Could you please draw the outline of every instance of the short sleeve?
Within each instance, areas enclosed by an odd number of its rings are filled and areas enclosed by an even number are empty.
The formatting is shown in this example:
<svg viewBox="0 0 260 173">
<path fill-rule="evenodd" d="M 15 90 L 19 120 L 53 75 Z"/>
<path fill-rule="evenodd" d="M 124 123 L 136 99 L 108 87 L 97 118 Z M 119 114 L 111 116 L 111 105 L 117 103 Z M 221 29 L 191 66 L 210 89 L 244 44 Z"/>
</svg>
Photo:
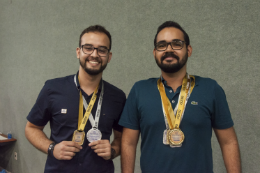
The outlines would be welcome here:
<svg viewBox="0 0 260 173">
<path fill-rule="evenodd" d="M 126 103 L 121 117 L 119 123 L 120 125 L 125 127 L 128 128 L 135 130 L 139 130 L 140 128 L 139 124 L 140 118 L 138 111 L 138 98 L 137 88 L 136 83 L 132 88 L 130 92 L 126 101 Z"/>
<path fill-rule="evenodd" d="M 34 105 L 29 113 L 28 117 L 27 115 L 27 120 L 33 124 L 39 126 L 45 126 L 48 122 L 49 121 L 51 116 L 49 108 L 49 88 L 48 81 L 47 81 L 42 89 L 39 94 L 35 104 Z"/>
<path fill-rule="evenodd" d="M 214 90 L 215 97 L 214 100 L 214 111 L 212 120 L 212 124 L 213 128 L 220 129 L 225 129 L 233 126 L 234 125 L 229 108 L 224 91 L 221 86 L 220 86 L 216 83 Z"/>
<path fill-rule="evenodd" d="M 120 124 L 119 126 L 119 120 L 122 114 L 122 113 L 126 100 L 125 93 L 124 96 L 123 95 L 121 102 L 120 100 L 120 105 L 118 109 L 120 109 L 120 114 L 116 117 L 118 118 L 114 121 L 113 125 L 113 129 L 117 131 L 122 132 L 123 128 Z"/>
</svg>

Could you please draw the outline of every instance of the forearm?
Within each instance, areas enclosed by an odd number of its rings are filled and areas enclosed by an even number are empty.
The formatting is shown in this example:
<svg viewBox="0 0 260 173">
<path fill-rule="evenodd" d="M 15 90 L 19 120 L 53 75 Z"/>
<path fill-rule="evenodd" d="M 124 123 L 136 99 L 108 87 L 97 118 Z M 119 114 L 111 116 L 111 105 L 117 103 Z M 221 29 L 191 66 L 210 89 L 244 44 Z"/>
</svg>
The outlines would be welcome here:
<svg viewBox="0 0 260 173">
<path fill-rule="evenodd" d="M 25 135 L 29 142 L 35 147 L 41 151 L 47 154 L 48 153 L 48 149 L 49 145 L 54 141 L 49 140 L 43 131 L 43 127 L 33 127 L 31 123 L 28 122 L 25 129 Z"/>
<path fill-rule="evenodd" d="M 121 163 L 122 173 L 133 173 L 134 171 L 135 164 L 136 150 L 137 145 L 139 137 L 139 130 L 134 130 L 126 128 L 123 129 L 121 152 Z"/>
<path fill-rule="evenodd" d="M 241 162 L 240 155 L 239 146 L 235 131 L 233 127 L 226 129 L 214 129 L 215 133 L 217 137 L 221 148 L 224 161 L 226 167 L 227 173 L 241 173 Z"/>
<path fill-rule="evenodd" d="M 135 162 L 136 152 L 136 146 L 132 146 L 126 145 L 122 143 L 121 159 L 121 163 L 122 173 L 134 173 Z"/>
<path fill-rule="evenodd" d="M 241 161 L 240 157 L 239 146 L 237 142 L 238 141 L 234 141 L 234 142 L 227 145 L 224 145 L 221 147 L 222 151 L 223 157 L 227 171 L 227 173 L 241 173 Z"/>
</svg>

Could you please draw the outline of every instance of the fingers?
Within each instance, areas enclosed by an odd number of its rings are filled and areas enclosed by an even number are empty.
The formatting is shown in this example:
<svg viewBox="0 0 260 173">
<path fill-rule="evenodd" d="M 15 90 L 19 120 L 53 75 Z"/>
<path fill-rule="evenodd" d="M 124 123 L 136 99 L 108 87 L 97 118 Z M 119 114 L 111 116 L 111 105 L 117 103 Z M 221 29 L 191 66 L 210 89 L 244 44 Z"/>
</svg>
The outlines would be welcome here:
<svg viewBox="0 0 260 173">
<path fill-rule="evenodd" d="M 96 141 L 89 143 L 89 146 L 102 145 L 106 145 L 104 144 L 110 145 L 110 144 L 109 140 L 100 140 Z"/>
<path fill-rule="evenodd" d="M 82 146 L 81 146 L 76 143 L 72 141 L 63 141 L 58 144 L 56 144 L 53 151 L 53 155 L 56 159 L 61 160 L 70 160 L 75 156 L 76 152 L 79 152 L 82 148 Z M 106 160 L 110 159 L 111 155 L 111 146 L 109 140 L 98 140 L 100 141 L 95 141 L 89 144 L 89 145 L 94 151 L 99 156 L 105 159 Z"/>
<path fill-rule="evenodd" d="M 62 149 L 64 151 L 71 152 L 76 153 L 74 152 L 79 152 L 80 150 L 80 149 L 74 146 L 63 146 Z"/>
<path fill-rule="evenodd" d="M 76 143 L 71 141 L 63 141 L 58 144 L 56 144 L 53 151 L 53 155 L 56 159 L 61 160 L 70 160 L 75 156 L 76 152 L 79 152 L 82 147 Z"/>
<path fill-rule="evenodd" d="M 82 148 L 83 147 L 74 142 L 70 141 L 63 141 L 60 143 L 60 145 L 61 143 L 60 148 L 62 151 L 73 152 L 79 152 Z"/>
<path fill-rule="evenodd" d="M 107 149 L 105 148 L 111 149 L 111 146 L 108 140 L 97 140 L 99 141 L 95 141 L 89 144 L 89 145 L 93 150 L 102 149 Z"/>
<path fill-rule="evenodd" d="M 111 155 L 111 146 L 108 140 L 98 140 L 100 141 L 95 141 L 89 144 L 89 146 L 93 149 L 95 153 L 97 153 L 98 156 L 102 157 L 106 160 L 110 159 Z"/>
<path fill-rule="evenodd" d="M 105 153 L 98 153 L 96 154 L 106 160 L 109 160 L 111 158 L 111 154 Z"/>
<path fill-rule="evenodd" d="M 72 147 L 75 147 L 79 149 L 82 149 L 82 146 L 72 141 L 63 141 L 61 142 L 65 144 L 64 145 Z"/>
<path fill-rule="evenodd" d="M 110 155 L 111 150 L 110 146 L 109 148 L 102 148 L 94 149 L 94 152 L 97 153 L 109 153 Z"/>
<path fill-rule="evenodd" d="M 61 152 L 59 156 L 58 154 L 58 160 L 71 160 L 75 155 L 75 153 L 71 152 Z"/>
<path fill-rule="evenodd" d="M 109 147 L 110 148 L 99 149 L 95 149 L 94 152 L 97 153 L 98 156 L 102 157 L 106 160 L 109 160 L 111 157 L 111 148 Z"/>
</svg>

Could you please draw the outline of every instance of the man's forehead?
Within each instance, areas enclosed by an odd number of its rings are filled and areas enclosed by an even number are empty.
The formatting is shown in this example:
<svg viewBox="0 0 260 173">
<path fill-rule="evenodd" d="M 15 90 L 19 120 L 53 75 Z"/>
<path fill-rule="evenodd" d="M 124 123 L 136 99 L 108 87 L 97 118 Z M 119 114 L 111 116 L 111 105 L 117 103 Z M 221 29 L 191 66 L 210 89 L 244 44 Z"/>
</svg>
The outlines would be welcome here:
<svg viewBox="0 0 260 173">
<path fill-rule="evenodd" d="M 175 39 L 184 40 L 184 36 L 183 32 L 179 29 L 174 27 L 167 27 L 163 29 L 158 33 L 157 38 L 157 42 L 165 40 L 173 40 Z"/>
<path fill-rule="evenodd" d="M 105 33 L 94 31 L 96 32 L 90 32 L 86 33 L 81 37 L 84 38 L 105 38 L 109 39 Z"/>
<path fill-rule="evenodd" d="M 109 46 L 110 42 L 108 37 L 105 33 L 99 32 L 87 32 L 89 33 L 85 33 L 82 37 L 81 39 L 82 43 L 83 44 L 87 44 L 85 43 L 89 44 L 93 43 L 102 44 L 106 44 L 104 45 Z"/>
</svg>

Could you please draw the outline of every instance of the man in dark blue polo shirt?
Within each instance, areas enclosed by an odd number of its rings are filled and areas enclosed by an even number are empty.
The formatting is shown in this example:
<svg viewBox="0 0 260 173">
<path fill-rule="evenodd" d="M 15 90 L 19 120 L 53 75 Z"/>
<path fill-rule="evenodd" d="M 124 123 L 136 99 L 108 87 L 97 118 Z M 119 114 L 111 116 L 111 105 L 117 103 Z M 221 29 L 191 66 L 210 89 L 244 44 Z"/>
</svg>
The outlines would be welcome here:
<svg viewBox="0 0 260 173">
<path fill-rule="evenodd" d="M 212 151 L 211 147 L 212 127 L 218 139 L 222 152 L 227 171 L 228 173 L 241 173 L 239 148 L 235 132 L 233 128 L 233 123 L 223 89 L 212 79 L 189 75 L 186 70 L 188 57 L 190 57 L 192 52 L 192 48 L 189 43 L 189 38 L 187 34 L 177 22 L 168 21 L 159 26 L 154 42 L 154 48 L 153 53 L 157 64 L 161 70 L 161 77 L 136 82 L 130 92 L 123 112 L 119 124 L 124 126 L 122 138 L 122 152 L 121 156 L 123 173 L 133 173 L 134 169 L 136 146 L 141 132 L 141 157 L 140 162 L 142 173 L 213 173 Z"/>
<path fill-rule="evenodd" d="M 112 55 L 111 51 L 111 37 L 109 32 L 103 27 L 99 25 L 87 27 L 81 34 L 79 41 L 79 47 L 75 50 L 80 63 L 78 74 L 50 80 L 46 82 L 39 95 L 35 104 L 27 117 L 28 121 L 25 130 L 26 137 L 36 148 L 48 155 L 45 167 L 45 173 L 55 173 L 59 172 L 66 173 L 114 173 L 114 167 L 112 159 L 120 154 L 122 128 L 118 123 L 126 98 L 124 92 L 112 85 L 102 79 L 102 73 L 111 59 Z M 43 129 L 48 122 L 50 122 L 51 132 L 50 139 L 44 134 Z M 114 133 L 114 140 L 110 143 L 110 137 L 112 133 L 112 128 Z"/>
</svg>

